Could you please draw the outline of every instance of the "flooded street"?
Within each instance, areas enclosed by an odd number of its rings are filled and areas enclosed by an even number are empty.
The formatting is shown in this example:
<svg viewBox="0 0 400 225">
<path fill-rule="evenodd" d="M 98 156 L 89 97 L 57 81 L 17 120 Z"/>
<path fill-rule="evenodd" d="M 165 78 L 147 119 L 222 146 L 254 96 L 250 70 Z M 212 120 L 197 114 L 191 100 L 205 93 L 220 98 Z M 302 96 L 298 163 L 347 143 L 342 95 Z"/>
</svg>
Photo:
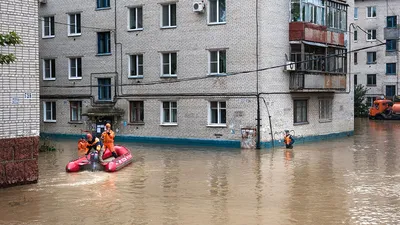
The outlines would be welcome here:
<svg viewBox="0 0 400 225">
<path fill-rule="evenodd" d="M 121 143 L 131 149 L 134 156 L 134 163 L 116 173 L 95 172 L 65 173 L 65 166 L 70 160 L 77 157 L 76 144 L 78 140 L 57 140 L 57 146 L 62 150 L 55 152 L 41 153 L 39 160 L 40 179 L 37 184 L 0 189 L 0 224 L 86 224 L 212 224 L 308 224 L 322 225 L 333 224 L 400 224 L 400 143 L 400 122 L 386 121 L 370 121 L 363 119 L 356 121 L 355 136 L 338 140 L 301 144 L 300 140 L 296 141 L 293 151 L 287 151 L 283 148 L 256 150 L 163 146 L 157 145 L 153 146 L 133 143 Z"/>
</svg>

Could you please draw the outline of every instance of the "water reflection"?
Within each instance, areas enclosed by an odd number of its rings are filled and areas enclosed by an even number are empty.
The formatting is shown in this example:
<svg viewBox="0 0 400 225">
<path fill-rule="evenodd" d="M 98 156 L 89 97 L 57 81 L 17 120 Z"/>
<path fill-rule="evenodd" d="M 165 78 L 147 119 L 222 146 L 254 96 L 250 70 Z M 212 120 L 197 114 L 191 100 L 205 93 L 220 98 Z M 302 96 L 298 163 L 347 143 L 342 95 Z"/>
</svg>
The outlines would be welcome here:
<svg viewBox="0 0 400 225">
<path fill-rule="evenodd" d="M 60 140 L 56 143 L 65 151 L 41 153 L 39 157 L 40 180 L 38 184 L 10 188 L 0 190 L 0 206 L 1 210 L 0 224 L 115 224 L 222 224 L 319 224 L 397 224 L 400 219 L 400 187 L 399 156 L 400 121 L 380 121 L 356 120 L 357 129 L 354 136 L 337 140 L 296 145 L 292 151 L 281 148 L 260 151 L 232 149 L 222 149 L 145 145 L 125 143 L 132 150 L 135 160 L 133 164 L 116 173 L 86 172 L 68 174 L 64 172 L 66 163 L 77 156 L 76 140 Z"/>
</svg>

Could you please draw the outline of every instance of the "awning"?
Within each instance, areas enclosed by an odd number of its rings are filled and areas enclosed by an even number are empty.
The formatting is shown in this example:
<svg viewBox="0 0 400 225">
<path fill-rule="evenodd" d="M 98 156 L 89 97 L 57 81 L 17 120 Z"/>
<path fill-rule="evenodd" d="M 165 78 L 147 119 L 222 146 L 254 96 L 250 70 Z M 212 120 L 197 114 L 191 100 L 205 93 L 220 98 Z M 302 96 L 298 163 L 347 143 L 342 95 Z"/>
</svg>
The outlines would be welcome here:
<svg viewBox="0 0 400 225">
<path fill-rule="evenodd" d="M 325 47 L 329 47 L 325 44 L 320 43 L 305 41 L 301 41 L 305 44 L 314 46 Z"/>
<path fill-rule="evenodd" d="M 120 108 L 108 107 L 99 107 L 97 108 L 89 108 L 86 113 L 84 113 L 81 115 L 88 116 L 123 116 L 125 112 L 124 110 Z"/>
</svg>

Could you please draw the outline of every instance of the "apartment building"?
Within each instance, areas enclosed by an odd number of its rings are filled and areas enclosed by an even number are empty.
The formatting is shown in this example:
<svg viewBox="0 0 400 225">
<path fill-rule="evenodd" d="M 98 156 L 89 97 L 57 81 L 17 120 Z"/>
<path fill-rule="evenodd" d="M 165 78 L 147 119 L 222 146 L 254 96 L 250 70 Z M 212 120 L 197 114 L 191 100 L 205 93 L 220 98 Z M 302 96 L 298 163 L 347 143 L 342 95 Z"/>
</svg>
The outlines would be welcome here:
<svg viewBox="0 0 400 225">
<path fill-rule="evenodd" d="M 290 1 L 273 0 L 245 1 L 210 0 L 206 1 L 112 0 L 67 1 L 49 0 L 40 4 L 40 57 L 42 120 L 41 132 L 48 134 L 71 135 L 89 131 L 100 134 L 106 121 L 110 122 L 120 139 L 155 142 L 208 144 L 239 147 L 241 140 L 254 142 L 258 131 L 261 145 L 270 146 L 272 142 L 283 138 L 283 131 L 288 130 L 304 140 L 324 138 L 351 134 L 353 130 L 353 102 L 347 67 L 345 38 L 349 8 L 348 3 L 341 1 L 294 0 Z M 329 54 L 333 60 L 323 60 Z"/>
<path fill-rule="evenodd" d="M 387 98 L 392 99 L 394 95 L 399 95 L 399 78 L 398 74 L 399 68 L 399 59 L 398 44 L 400 33 L 398 22 L 398 16 L 400 13 L 400 1 L 388 0 L 389 1 L 367 0 L 362 1 L 356 0 L 354 11 L 354 26 L 351 26 L 351 33 L 352 49 L 356 49 L 366 47 L 380 45 L 362 52 L 353 52 L 351 63 L 351 72 L 354 77 L 354 84 L 361 84 L 365 86 L 369 89 L 367 93 L 367 104 L 371 106 L 375 98 L 383 96 Z"/>
<path fill-rule="evenodd" d="M 39 96 L 39 63 L 38 14 L 38 4 L 37 0 L 17 0 L 13 1 L 0 1 L 0 31 L 3 36 L 15 31 L 23 43 L 12 46 L 0 46 L 0 55 L 4 55 L 13 54 L 16 58 L 15 62 L 8 64 L 0 64 L 0 99 L 1 103 L 0 112 L 0 127 L 1 131 L 0 136 L 0 187 L 5 187 L 9 186 L 36 182 L 38 178 L 38 162 L 40 113 Z"/>
</svg>

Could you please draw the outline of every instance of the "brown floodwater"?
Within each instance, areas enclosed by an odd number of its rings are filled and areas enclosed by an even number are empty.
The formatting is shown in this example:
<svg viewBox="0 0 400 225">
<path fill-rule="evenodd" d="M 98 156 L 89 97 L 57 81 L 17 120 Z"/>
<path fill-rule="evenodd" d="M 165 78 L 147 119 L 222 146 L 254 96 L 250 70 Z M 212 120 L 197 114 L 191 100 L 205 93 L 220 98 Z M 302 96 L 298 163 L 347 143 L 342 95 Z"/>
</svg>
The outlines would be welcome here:
<svg viewBox="0 0 400 225">
<path fill-rule="evenodd" d="M 283 148 L 252 150 L 151 145 L 132 143 L 122 143 L 130 148 L 134 156 L 134 163 L 116 173 L 95 172 L 65 173 L 66 163 L 77 156 L 76 146 L 77 140 L 57 140 L 56 145 L 60 151 L 39 154 L 40 177 L 37 184 L 0 189 L 0 224 L 47 224 L 51 225 L 78 224 L 90 225 L 99 224 L 208 224 L 212 225 L 227 224 L 305 224 L 309 225 L 346 224 L 399 224 L 400 218 L 400 143 L 400 122 L 378 121 L 369 121 L 365 119 L 356 119 L 355 135 L 351 137 L 321 142 L 301 144 L 298 139 L 292 151 L 287 151 Z"/>
</svg>

